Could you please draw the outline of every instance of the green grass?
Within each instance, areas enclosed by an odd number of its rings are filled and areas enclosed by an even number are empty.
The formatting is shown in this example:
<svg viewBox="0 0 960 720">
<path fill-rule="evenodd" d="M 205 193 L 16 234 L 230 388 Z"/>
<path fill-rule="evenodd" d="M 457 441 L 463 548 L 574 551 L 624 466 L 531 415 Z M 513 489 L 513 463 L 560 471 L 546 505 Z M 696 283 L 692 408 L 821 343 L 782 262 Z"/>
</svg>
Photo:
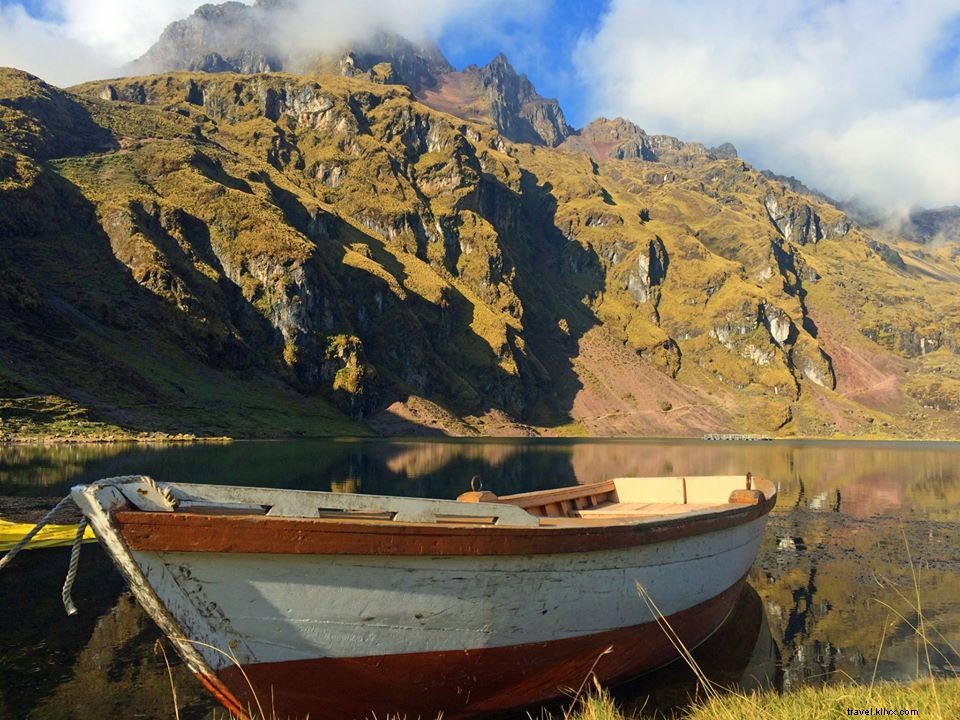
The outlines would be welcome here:
<svg viewBox="0 0 960 720">
<path fill-rule="evenodd" d="M 952 720 L 960 715 L 960 678 L 934 681 L 922 680 L 907 684 L 883 683 L 872 685 L 832 684 L 819 687 L 807 686 L 783 695 L 772 691 L 748 694 L 727 693 L 695 705 L 675 717 L 684 720 L 738 720 L 743 717 L 761 720 L 829 720 L 854 716 L 847 711 L 858 708 L 864 716 L 864 710 L 881 708 L 892 711 L 917 711 L 912 717 L 934 720 Z M 625 714 L 607 692 L 599 691 L 577 702 L 571 712 L 561 717 L 565 720 L 637 720 L 650 717 L 668 717 L 654 711 L 637 714 Z"/>
<path fill-rule="evenodd" d="M 67 399 L 53 395 L 37 395 L 20 397 L 0 397 L 0 441 L 58 441 L 75 442 L 98 441 L 125 441 L 137 439 L 138 434 L 112 424 L 92 420 L 87 409 Z"/>
</svg>

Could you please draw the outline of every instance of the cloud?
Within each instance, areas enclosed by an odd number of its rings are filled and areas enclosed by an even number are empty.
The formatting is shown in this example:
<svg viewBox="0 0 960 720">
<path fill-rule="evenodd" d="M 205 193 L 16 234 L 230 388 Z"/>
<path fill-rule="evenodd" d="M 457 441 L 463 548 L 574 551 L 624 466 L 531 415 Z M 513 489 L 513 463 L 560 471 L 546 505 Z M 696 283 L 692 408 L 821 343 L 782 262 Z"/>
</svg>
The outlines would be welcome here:
<svg viewBox="0 0 960 720">
<path fill-rule="evenodd" d="M 64 36 L 55 25 L 31 18 L 19 4 L 0 8 L 0 66 L 11 66 L 26 70 L 57 83 L 69 83 L 72 78 L 80 79 L 86 75 L 95 75 L 105 70 L 107 66 L 92 48 L 81 43 L 77 43 Z"/>
<path fill-rule="evenodd" d="M 22 68 L 60 86 L 116 75 L 120 67 L 143 54 L 170 22 L 189 16 L 202 0 L 153 0 L 147 3 L 132 3 L 127 0 L 35 0 L 29 14 L 21 1 L 0 6 L 0 64 Z M 367 36 L 375 29 L 389 29 L 416 41 L 439 37 L 442 33 L 460 33 L 474 43 L 481 37 L 490 37 L 506 24 L 528 22 L 546 0 L 519 3 L 512 0 L 362 0 L 303 0 L 296 9 L 279 12 L 280 22 L 274 39 L 282 54 L 329 49 Z"/>
<path fill-rule="evenodd" d="M 780 173 L 796 175 L 806 183 L 842 199 L 856 197 L 899 211 L 914 205 L 960 204 L 960 64 L 957 57 L 960 34 L 960 0 L 928 0 L 919 4 L 891 0 L 743 0 L 734 4 L 725 0 L 662 2 L 654 0 L 614 0 L 598 31 L 582 41 L 577 50 L 577 68 L 591 90 L 591 104 L 599 114 L 625 116 L 651 131 L 669 133 L 714 144 L 730 140 L 750 162 Z"/>
<path fill-rule="evenodd" d="M 535 16 L 543 1 L 519 2 L 512 0 L 374 0 L 346 2 L 323 0 L 302 0 L 296 9 L 287 12 L 281 21 L 278 41 L 294 52 L 333 48 L 345 42 L 360 40 L 369 36 L 378 29 L 386 29 L 414 41 L 437 40 L 444 32 L 462 34 L 464 42 L 475 43 L 479 37 L 495 37 L 500 28 L 509 23 L 528 21 Z"/>
<path fill-rule="evenodd" d="M 197 0 L 162 0 L 146 3 L 131 3 L 125 0 L 44 0 L 31 4 L 32 16 L 22 3 L 5 4 L 0 10 L 0 65 L 16 67 L 33 73 L 54 84 L 67 85 L 114 74 L 121 65 L 144 52 L 168 23 L 190 13 L 197 6 Z"/>
</svg>

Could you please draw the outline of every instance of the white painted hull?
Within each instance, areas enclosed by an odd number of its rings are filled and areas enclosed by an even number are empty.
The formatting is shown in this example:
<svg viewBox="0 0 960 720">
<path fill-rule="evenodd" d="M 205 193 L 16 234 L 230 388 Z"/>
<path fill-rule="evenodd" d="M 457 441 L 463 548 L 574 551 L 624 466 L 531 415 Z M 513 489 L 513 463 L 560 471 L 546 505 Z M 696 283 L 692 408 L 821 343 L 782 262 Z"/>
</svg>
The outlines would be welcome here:
<svg viewBox="0 0 960 720">
<path fill-rule="evenodd" d="M 166 608 L 195 608 L 178 617 L 186 636 L 232 652 L 242 664 L 326 657 L 347 657 L 472 649 L 541 642 L 606 631 L 655 621 L 654 613 L 640 597 L 635 585 L 642 584 L 665 616 L 705 602 L 740 580 L 754 561 L 765 521 L 759 520 L 705 536 L 623 550 L 551 556 L 486 557 L 388 557 L 135 552 L 133 556 Z M 214 671 L 232 663 L 228 657 L 211 648 L 197 648 Z"/>
</svg>

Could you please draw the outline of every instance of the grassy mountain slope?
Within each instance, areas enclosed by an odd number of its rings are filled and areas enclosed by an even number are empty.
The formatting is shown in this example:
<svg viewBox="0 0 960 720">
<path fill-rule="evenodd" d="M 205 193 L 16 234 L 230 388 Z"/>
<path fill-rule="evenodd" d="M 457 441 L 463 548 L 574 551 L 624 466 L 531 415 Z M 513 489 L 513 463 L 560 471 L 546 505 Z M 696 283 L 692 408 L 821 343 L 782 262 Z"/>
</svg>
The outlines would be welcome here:
<svg viewBox="0 0 960 720">
<path fill-rule="evenodd" d="M 958 311 L 952 303 L 960 270 L 952 253 L 861 230 L 822 199 L 798 194 L 725 152 L 646 135 L 619 121 L 599 121 L 555 149 L 510 142 L 489 125 L 468 122 L 422 105 L 407 88 L 359 77 L 177 73 L 93 83 L 62 92 L 18 71 L 0 71 L 0 433 L 15 436 L 68 428 L 117 437 L 146 432 L 259 435 L 426 431 L 468 433 L 698 434 L 706 431 L 956 437 Z"/>
</svg>

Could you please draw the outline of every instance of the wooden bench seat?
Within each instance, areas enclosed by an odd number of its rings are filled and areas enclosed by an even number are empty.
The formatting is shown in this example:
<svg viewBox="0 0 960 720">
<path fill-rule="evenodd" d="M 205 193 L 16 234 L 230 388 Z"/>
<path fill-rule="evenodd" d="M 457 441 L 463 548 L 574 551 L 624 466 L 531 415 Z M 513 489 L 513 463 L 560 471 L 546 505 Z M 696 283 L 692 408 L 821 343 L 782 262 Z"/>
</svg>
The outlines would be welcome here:
<svg viewBox="0 0 960 720">
<path fill-rule="evenodd" d="M 605 503 L 596 507 L 582 509 L 573 513 L 573 517 L 588 518 L 635 516 L 656 516 L 685 514 L 696 515 L 727 510 L 735 506 L 728 504 L 693 503 Z"/>
</svg>

